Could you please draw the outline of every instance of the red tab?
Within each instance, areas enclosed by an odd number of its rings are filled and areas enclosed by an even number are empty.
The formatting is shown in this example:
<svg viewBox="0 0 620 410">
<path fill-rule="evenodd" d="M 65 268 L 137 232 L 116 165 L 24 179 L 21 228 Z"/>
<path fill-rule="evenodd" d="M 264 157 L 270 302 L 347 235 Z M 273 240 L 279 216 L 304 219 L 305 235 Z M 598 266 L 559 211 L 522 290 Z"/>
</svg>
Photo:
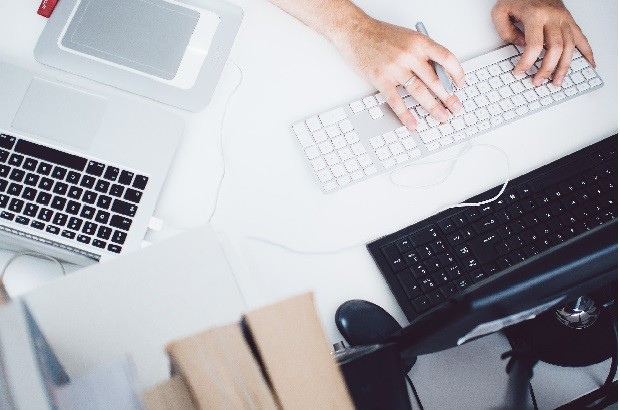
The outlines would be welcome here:
<svg viewBox="0 0 620 410">
<path fill-rule="evenodd" d="M 49 18 L 53 12 L 59 0 L 42 0 L 42 1 L 37 12 L 37 14 L 38 14 L 44 17 Z"/>
</svg>

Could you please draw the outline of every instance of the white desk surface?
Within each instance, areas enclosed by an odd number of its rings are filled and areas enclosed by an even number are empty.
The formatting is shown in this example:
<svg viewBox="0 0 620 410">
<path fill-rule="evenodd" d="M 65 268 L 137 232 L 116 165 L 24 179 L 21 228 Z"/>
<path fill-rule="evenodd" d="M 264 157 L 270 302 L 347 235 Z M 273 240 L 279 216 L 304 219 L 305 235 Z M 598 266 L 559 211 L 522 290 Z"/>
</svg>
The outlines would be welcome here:
<svg viewBox="0 0 620 410">
<path fill-rule="evenodd" d="M 391 184 L 385 175 L 328 196 L 322 193 L 300 158 L 300 150 L 288 127 L 294 122 L 372 92 L 372 87 L 355 74 L 327 41 L 265 0 L 230 0 L 244 8 L 245 17 L 230 58 L 243 69 L 244 80 L 231 100 L 225 124 L 224 147 L 227 169 L 213 226 L 228 237 L 236 251 L 233 266 L 248 306 L 259 306 L 308 289 L 315 290 L 319 311 L 329 338 L 334 342 L 341 339 L 332 320 L 338 304 L 355 297 L 370 300 L 382 306 L 404 324 L 406 320 L 363 244 L 431 215 L 442 206 L 458 202 L 502 182 L 506 166 L 501 156 L 489 148 L 475 148 L 459 161 L 453 174 L 442 184 L 429 189 L 404 189 Z M 600 0 L 595 3 L 573 0 L 565 1 L 594 48 L 597 70 L 606 83 L 603 88 L 477 138 L 474 143 L 494 144 L 509 154 L 511 176 L 517 176 L 617 132 L 618 124 L 618 3 L 614 0 Z M 206 222 L 214 204 L 222 163 L 220 159 L 220 122 L 225 102 L 240 76 L 235 68 L 228 64 L 209 108 L 196 115 L 184 114 L 188 125 L 155 214 L 172 227 L 191 228 Z M 508 348 L 501 336 L 494 335 L 453 350 L 420 358 L 412 373 L 425 408 L 487 408 L 502 403 L 504 383 L 499 354 Z M 357 0 L 357 4 L 376 18 L 411 28 L 422 19 L 435 40 L 452 50 L 463 61 L 501 45 L 489 14 L 495 0 L 443 0 L 440 8 L 435 1 L 393 1 L 388 7 L 382 0 Z M 38 0 L 5 0 L 0 3 L 0 60 L 39 70 L 52 70 L 39 66 L 31 53 L 46 20 L 37 15 Z M 541 408 L 551 408 L 596 387 L 605 378 L 608 362 L 578 372 L 549 366 L 538 366 L 534 382 Z M 6 281 L 10 292 L 23 293 L 59 276 L 55 266 L 45 261 L 22 259 L 13 265 Z M 448 164 L 411 168 L 399 172 L 397 180 L 413 185 L 424 185 L 421 175 L 439 178 L 445 174 Z M 323 254 L 300 254 L 247 238 L 258 237 L 306 252 L 333 251 L 359 244 L 345 251 Z M 143 382 L 148 385 L 166 376 L 152 373 Z M 160 241 L 175 231 L 170 229 L 149 238 Z M 579 389 L 564 389 L 556 384 L 560 376 L 564 385 L 578 385 Z M 60 319 L 44 326 L 69 326 Z M 11 256 L 0 253 L 0 264 Z M 105 277 L 96 276 L 92 281 L 106 281 Z"/>
</svg>

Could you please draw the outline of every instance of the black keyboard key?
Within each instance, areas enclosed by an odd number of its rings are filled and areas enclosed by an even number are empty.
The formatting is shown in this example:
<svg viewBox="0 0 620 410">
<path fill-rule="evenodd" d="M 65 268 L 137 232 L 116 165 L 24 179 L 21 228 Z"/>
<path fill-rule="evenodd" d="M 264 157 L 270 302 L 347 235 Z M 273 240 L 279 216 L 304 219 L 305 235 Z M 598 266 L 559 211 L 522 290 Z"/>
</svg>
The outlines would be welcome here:
<svg viewBox="0 0 620 410">
<path fill-rule="evenodd" d="M 112 244 L 109 244 L 108 246 L 108 250 L 115 253 L 120 253 L 122 248 L 120 246 Z"/>
<path fill-rule="evenodd" d="M 27 225 L 30 223 L 30 219 L 26 217 L 22 216 L 18 216 L 15 218 L 15 222 L 23 225 Z"/>
<path fill-rule="evenodd" d="M 109 220 L 110 215 L 109 213 L 102 210 L 98 210 L 95 219 L 98 223 L 103 224 L 107 224 Z"/>
<path fill-rule="evenodd" d="M 413 250 L 413 246 L 408 238 L 402 238 L 396 241 L 396 245 L 401 254 L 412 250 Z M 128 188 L 125 194 L 124 198 L 130 201 L 135 202 L 139 202 L 141 192 Z M 137 194 L 137 197 L 133 196 Z"/>
<path fill-rule="evenodd" d="M 38 193 L 36 200 L 37 203 L 47 206 L 51 200 L 51 196 L 53 196 L 49 193 L 45 192 L 42 192 L 42 191 Z"/>
<path fill-rule="evenodd" d="M 105 226 L 99 226 L 98 230 L 97 231 L 97 237 L 102 238 L 100 239 L 108 240 L 110 237 L 112 233 L 112 228 Z"/>
<path fill-rule="evenodd" d="M 23 155 L 16 154 L 12 154 L 10 155 L 8 163 L 13 166 L 18 167 L 22 164 L 24 157 Z"/>
<path fill-rule="evenodd" d="M 58 212 L 54 215 L 52 223 L 53 222 L 56 225 L 63 226 L 67 223 L 68 217 L 67 215 L 59 212 Z"/>
<path fill-rule="evenodd" d="M 36 197 L 37 193 L 37 190 L 33 188 L 29 187 L 25 187 L 22 194 L 22 198 L 27 200 L 30 201 L 34 201 Z"/>
<path fill-rule="evenodd" d="M 36 185 L 38 182 L 40 177 L 37 175 L 32 173 L 28 173 L 25 178 L 24 183 L 25 184 L 31 186 L 36 186 Z"/>
<path fill-rule="evenodd" d="M 92 245 L 99 248 L 104 249 L 106 245 L 106 242 L 100 241 L 102 240 L 94 239 L 93 238 Z"/>
<path fill-rule="evenodd" d="M 22 211 L 24 205 L 24 201 L 16 198 L 12 198 L 10 202 L 8 209 L 13 212 L 18 213 Z"/>
<path fill-rule="evenodd" d="M 422 313 L 430 309 L 431 305 L 429 301 L 426 296 L 420 296 L 412 301 L 414 307 L 417 313 L 421 314 Z"/>
<path fill-rule="evenodd" d="M 118 177 L 120 171 L 118 168 L 109 166 L 105 169 L 104 178 L 111 181 L 115 181 Z"/>
<path fill-rule="evenodd" d="M 88 165 L 86 169 L 86 173 L 92 175 L 99 177 L 103 174 L 105 166 L 104 164 L 94 161 L 89 161 Z"/>
<path fill-rule="evenodd" d="M 437 240 L 433 242 L 432 241 L 430 245 L 433 250 L 434 253 L 437 254 L 441 253 L 447 250 L 446 244 L 444 244 L 442 240 Z"/>
<path fill-rule="evenodd" d="M 22 191 L 23 187 L 22 185 L 15 183 L 11 183 L 8 188 L 7 191 L 7 193 L 13 196 L 19 196 Z"/>
<path fill-rule="evenodd" d="M 148 182 L 148 177 L 140 175 L 137 175 L 134 180 L 133 184 L 132 185 L 133 187 L 138 189 L 143 190 L 145 189 Z"/>
<path fill-rule="evenodd" d="M 80 218 L 74 217 L 70 217 L 67 226 L 68 228 L 76 231 L 79 230 L 83 223 L 83 222 Z"/>
<path fill-rule="evenodd" d="M 451 282 L 441 287 L 440 289 L 446 298 L 449 298 L 454 296 L 458 294 L 458 292 L 457 288 L 455 284 Z"/>
<path fill-rule="evenodd" d="M 113 184 L 110 189 L 109 192 L 109 194 L 117 197 L 121 197 L 123 193 L 124 189 L 124 187 L 120 185 L 116 184 Z"/>
<path fill-rule="evenodd" d="M 24 209 L 23 214 L 32 217 L 36 217 L 37 213 L 38 213 L 39 207 L 35 204 L 31 203 L 27 203 Z"/>
<path fill-rule="evenodd" d="M 110 185 L 110 182 L 107 181 L 102 179 L 99 179 L 95 185 L 95 189 L 97 192 L 104 193 L 104 194 L 107 193 Z"/>
<path fill-rule="evenodd" d="M 120 174 L 120 176 L 118 180 L 118 182 L 124 185 L 130 185 L 133 179 L 134 175 L 134 173 L 127 171 L 123 170 Z"/>
<path fill-rule="evenodd" d="M 434 279 L 429 276 L 423 278 L 420 278 L 418 281 L 423 292 L 426 293 L 436 289 L 437 286 L 434 280 Z"/>
<path fill-rule="evenodd" d="M 465 276 L 465 271 L 458 266 L 459 265 L 453 265 L 447 268 L 446 267 L 446 271 L 450 277 L 450 278 L 454 280 L 462 277 Z"/>
<path fill-rule="evenodd" d="M 56 226 L 51 225 L 47 225 L 46 230 L 48 232 L 54 234 L 59 234 L 60 232 L 60 228 Z"/>
<path fill-rule="evenodd" d="M 5 191 L 8 186 L 8 181 L 5 179 L 0 179 L 0 192 L 5 192 Z"/>
<path fill-rule="evenodd" d="M 78 235 L 77 237 L 77 241 L 83 243 L 87 244 L 90 243 L 90 237 L 89 237 L 85 235 Z"/>
<path fill-rule="evenodd" d="M 92 222 L 85 222 L 82 229 L 82 232 L 89 235 L 94 235 L 96 232 L 98 225 Z"/>
<path fill-rule="evenodd" d="M 43 175 L 47 176 L 51 173 L 52 169 L 52 165 L 46 162 L 41 161 L 37 169 L 37 173 Z"/>
<path fill-rule="evenodd" d="M 479 263 L 483 265 L 496 259 L 500 256 L 494 245 L 501 240 L 499 234 L 492 232 L 478 237 L 472 240 L 467 242 L 469 248 Z M 472 258 L 465 257 L 464 262 L 468 263 Z"/>
<path fill-rule="evenodd" d="M 128 202 L 117 199 L 113 203 L 111 209 L 114 212 L 123 215 L 132 217 L 136 214 L 138 207 L 135 205 Z"/>
<path fill-rule="evenodd" d="M 36 229 L 43 230 L 45 226 L 46 225 L 42 222 L 35 220 L 33 220 L 30 226 Z"/>
<path fill-rule="evenodd" d="M 413 299 L 423 294 L 419 286 L 413 277 L 407 270 L 398 274 L 397 273 L 397 277 L 403 289 L 409 298 Z"/>
<path fill-rule="evenodd" d="M 15 137 L 4 134 L 0 134 L 0 147 L 10 150 L 12 149 L 15 143 L 16 139 Z"/>
<path fill-rule="evenodd" d="M 109 209 L 112 199 L 111 197 L 104 195 L 100 195 L 98 200 L 97 201 L 97 207 L 101 208 L 102 209 Z"/>
<path fill-rule="evenodd" d="M 96 209 L 92 207 L 86 206 L 84 206 L 81 211 L 80 216 L 86 219 L 91 219 L 94 217 Z"/>
<path fill-rule="evenodd" d="M 53 170 L 51 175 L 52 177 L 57 179 L 62 180 L 64 179 L 67 173 L 67 169 L 59 166 L 55 166 Z"/>
<path fill-rule="evenodd" d="M 434 273 L 430 276 L 435 280 L 436 285 L 441 286 L 445 284 L 450 282 L 450 278 L 448 274 L 443 271 L 439 271 Z"/>
<path fill-rule="evenodd" d="M 395 272 L 399 272 L 407 268 L 407 264 L 400 252 L 395 244 L 390 244 L 382 249 L 384 255 L 387 261 L 391 268 Z M 114 207 L 112 210 L 115 211 Z"/>
<path fill-rule="evenodd" d="M 471 281 L 468 277 L 463 277 L 461 278 L 454 281 L 454 282 L 459 292 L 463 292 L 464 291 L 470 286 L 472 282 Z"/>
<path fill-rule="evenodd" d="M 457 228 L 455 223 L 449 218 L 443 220 L 438 222 L 438 224 L 440 228 L 444 234 L 448 234 L 456 230 Z"/>
<path fill-rule="evenodd" d="M 423 263 L 419 263 L 415 265 L 414 265 L 409 268 L 409 272 L 417 279 L 425 276 L 431 273 L 428 267 Z"/>
<path fill-rule="evenodd" d="M 38 219 L 48 222 L 52 219 L 53 213 L 53 211 L 49 209 L 45 208 L 42 208 L 39 212 Z"/>
<path fill-rule="evenodd" d="M 11 169 L 9 166 L 5 165 L 0 165 L 0 177 L 4 178 L 8 178 Z"/>
<path fill-rule="evenodd" d="M 8 195 L 0 194 L 0 208 L 4 208 L 7 206 L 10 199 L 10 198 Z"/>
<path fill-rule="evenodd" d="M 90 204 L 94 204 L 96 200 L 97 196 L 97 195 L 95 192 L 91 191 L 85 191 L 83 195 L 82 200 L 83 201 Z"/>
<path fill-rule="evenodd" d="M 17 182 L 21 182 L 23 179 L 25 175 L 25 173 L 23 170 L 16 168 L 14 168 L 11 172 L 9 179 Z"/>
<path fill-rule="evenodd" d="M 127 231 L 129 230 L 132 222 L 131 219 L 123 217 L 119 215 L 113 215 L 110 221 L 110 225 L 117 228 Z"/>
<path fill-rule="evenodd" d="M 69 186 L 65 183 L 61 182 L 56 182 L 56 183 L 54 186 L 53 191 L 55 194 L 62 195 L 66 195 Z"/>
<path fill-rule="evenodd" d="M 418 247 L 438 238 L 438 230 L 433 226 L 429 226 L 425 228 L 410 235 L 410 239 L 414 247 Z"/>
<path fill-rule="evenodd" d="M 63 210 L 66 203 L 66 198 L 59 196 L 54 196 L 50 204 L 50 207 L 57 210 L 61 211 Z"/>
<path fill-rule="evenodd" d="M 13 220 L 15 216 L 13 213 L 5 211 L 2 211 L 0 214 L 0 218 L 1 218 L 9 220 Z"/>
<path fill-rule="evenodd" d="M 66 178 L 66 181 L 72 184 L 78 184 L 78 183 L 80 179 L 80 174 L 77 172 L 73 171 L 69 171 Z"/>
<path fill-rule="evenodd" d="M 424 263 L 428 268 L 430 272 L 434 272 L 437 270 L 442 268 L 442 265 L 437 257 L 432 257 L 424 262 Z"/>
<path fill-rule="evenodd" d="M 412 266 L 420 263 L 421 262 L 421 258 L 419 257 L 415 251 L 410 251 L 403 254 L 404 258 L 407 265 L 408 266 Z"/>
<path fill-rule="evenodd" d="M 79 200 L 81 198 L 83 191 L 83 189 L 73 185 L 69 187 L 68 195 L 70 198 L 77 199 Z"/>
<path fill-rule="evenodd" d="M 46 191 L 50 191 L 51 190 L 54 183 L 54 181 L 53 180 L 49 178 L 43 177 L 40 182 L 38 186 L 41 190 L 42 189 Z"/>
<path fill-rule="evenodd" d="M 469 274 L 470 278 L 472 279 L 473 283 L 477 283 L 487 278 L 487 276 L 483 271 L 482 269 L 479 269 Z"/>
<path fill-rule="evenodd" d="M 443 294 L 440 289 L 436 289 L 435 291 L 430 292 L 426 295 L 430 302 L 432 306 L 437 306 L 443 302 L 444 302 L 446 298 Z"/>
<path fill-rule="evenodd" d="M 5 150 L 1 149 L 0 150 L 0 162 L 5 163 L 9 157 L 9 152 Z"/>
<path fill-rule="evenodd" d="M 63 230 L 61 234 L 61 236 L 66 237 L 64 238 L 74 239 L 76 235 L 75 232 L 74 232 L 67 230 Z"/>
<path fill-rule="evenodd" d="M 113 235 L 112 237 L 112 241 L 116 243 L 121 245 L 124 244 L 125 240 L 126 240 L 127 234 L 124 232 L 116 230 Z"/>
<path fill-rule="evenodd" d="M 80 182 L 80 186 L 87 188 L 93 188 L 94 184 L 95 184 L 96 178 L 92 176 L 88 175 L 83 175 Z"/>
<path fill-rule="evenodd" d="M 27 141 L 23 140 L 19 140 L 15 146 L 15 152 L 21 153 L 59 165 L 81 171 L 85 168 L 87 160 L 84 158 L 48 147 Z"/>
<path fill-rule="evenodd" d="M 71 200 L 70 199 L 65 209 L 66 212 L 73 215 L 77 215 L 78 214 L 81 207 L 81 204 L 75 201 Z"/>
</svg>

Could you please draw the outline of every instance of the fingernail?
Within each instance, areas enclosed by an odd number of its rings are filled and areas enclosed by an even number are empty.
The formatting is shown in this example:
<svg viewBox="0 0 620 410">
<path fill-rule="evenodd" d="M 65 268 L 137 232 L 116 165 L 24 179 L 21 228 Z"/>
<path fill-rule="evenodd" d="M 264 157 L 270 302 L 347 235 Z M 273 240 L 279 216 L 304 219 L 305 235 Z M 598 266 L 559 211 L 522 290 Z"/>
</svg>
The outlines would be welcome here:
<svg viewBox="0 0 620 410">
<path fill-rule="evenodd" d="M 515 68 L 514 73 L 516 75 L 520 75 L 524 73 L 524 70 L 516 70 Z"/>
<path fill-rule="evenodd" d="M 442 122 L 447 122 L 449 118 L 450 114 L 448 110 L 444 110 L 440 112 L 440 116 L 439 120 Z"/>
<path fill-rule="evenodd" d="M 541 85 L 542 83 L 542 79 L 535 79 L 532 81 L 534 86 L 536 86 L 536 87 Z"/>
<path fill-rule="evenodd" d="M 564 81 L 565 77 L 566 76 L 557 76 L 559 77 L 555 78 L 555 85 L 557 86 L 561 86 Z"/>
<path fill-rule="evenodd" d="M 462 103 L 458 100 L 452 102 L 449 108 L 450 108 L 450 111 L 455 114 L 461 111 L 463 107 Z"/>
<path fill-rule="evenodd" d="M 405 126 L 411 131 L 415 131 L 415 130 L 417 127 L 417 122 L 414 118 L 410 118 L 406 120 Z"/>
</svg>

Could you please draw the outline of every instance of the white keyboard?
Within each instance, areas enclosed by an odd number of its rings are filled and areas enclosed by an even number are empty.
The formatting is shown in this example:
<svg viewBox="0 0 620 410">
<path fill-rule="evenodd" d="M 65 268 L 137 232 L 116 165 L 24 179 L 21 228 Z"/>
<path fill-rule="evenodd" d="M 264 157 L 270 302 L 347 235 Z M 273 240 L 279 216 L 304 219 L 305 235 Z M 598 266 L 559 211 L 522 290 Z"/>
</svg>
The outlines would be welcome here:
<svg viewBox="0 0 620 410">
<path fill-rule="evenodd" d="M 522 50 L 512 45 L 508 45 L 468 61 L 462 64 L 466 77 L 466 86 L 455 91 L 465 108 L 458 114 L 450 118 L 449 123 L 441 124 L 429 115 L 402 86 L 397 88 L 407 107 L 418 119 L 418 129 L 412 133 L 402 125 L 381 94 L 377 93 L 294 124 L 292 129 L 300 144 L 307 162 L 324 192 L 333 192 L 372 177 L 389 172 L 524 117 L 603 86 L 603 81 L 579 52 L 575 50 L 571 67 L 561 87 L 557 87 L 547 80 L 542 86 L 534 87 L 531 79 L 540 66 L 544 51 L 532 68 L 522 75 L 516 76 L 511 72 L 521 56 Z"/>
</svg>

